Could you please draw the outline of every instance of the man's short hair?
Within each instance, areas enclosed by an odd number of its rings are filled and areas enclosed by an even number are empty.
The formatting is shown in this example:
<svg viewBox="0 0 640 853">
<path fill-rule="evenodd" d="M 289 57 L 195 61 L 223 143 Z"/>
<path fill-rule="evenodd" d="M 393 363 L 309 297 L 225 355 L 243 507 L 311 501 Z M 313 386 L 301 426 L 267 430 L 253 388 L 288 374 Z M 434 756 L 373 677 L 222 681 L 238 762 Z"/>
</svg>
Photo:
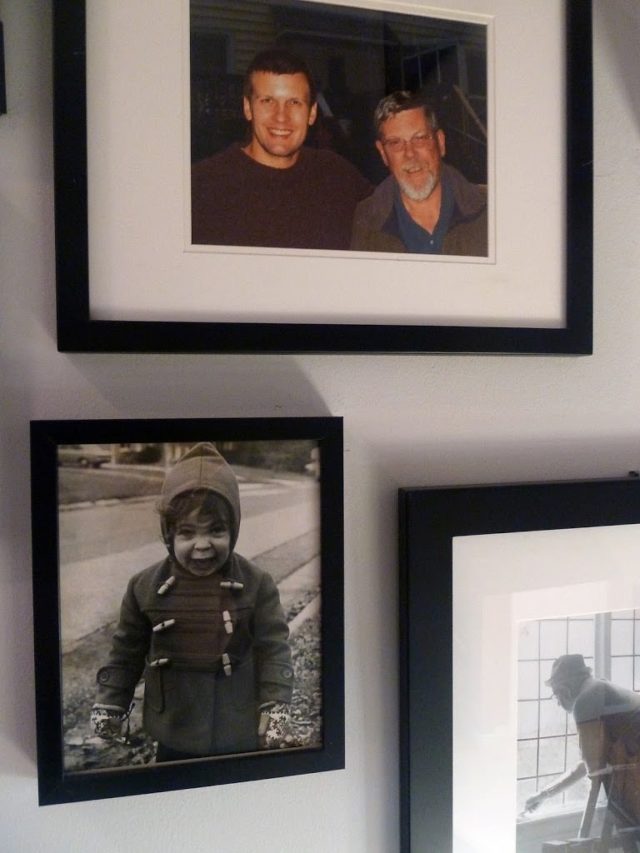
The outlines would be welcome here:
<svg viewBox="0 0 640 853">
<path fill-rule="evenodd" d="M 246 70 L 243 87 L 243 96 L 250 99 L 252 92 L 252 84 L 251 77 L 254 72 L 266 72 L 278 75 L 289 74 L 302 74 L 306 77 L 310 94 L 310 106 L 316 103 L 317 95 L 317 89 L 310 71 L 305 61 L 300 57 L 285 48 L 270 48 L 257 53 Z"/>
<path fill-rule="evenodd" d="M 439 130 L 439 124 L 433 104 L 424 96 L 418 93 L 413 93 L 406 90 L 400 90 L 387 95 L 379 101 L 374 113 L 374 124 L 376 135 L 380 137 L 380 127 L 386 120 L 399 113 L 404 111 L 418 108 L 423 110 L 425 117 L 433 132 Z"/>
</svg>

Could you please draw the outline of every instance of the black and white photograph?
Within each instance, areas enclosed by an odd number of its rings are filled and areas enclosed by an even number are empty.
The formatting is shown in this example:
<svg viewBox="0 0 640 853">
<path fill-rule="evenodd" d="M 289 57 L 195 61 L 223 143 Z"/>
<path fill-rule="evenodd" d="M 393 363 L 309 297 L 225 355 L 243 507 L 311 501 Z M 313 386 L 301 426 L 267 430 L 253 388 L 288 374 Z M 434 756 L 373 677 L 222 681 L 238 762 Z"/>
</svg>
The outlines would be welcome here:
<svg viewBox="0 0 640 853">
<path fill-rule="evenodd" d="M 5 72 L 5 63 L 4 32 L 2 20 L 0 23 L 0 115 L 7 113 L 6 83 Z"/>
<path fill-rule="evenodd" d="M 640 740 L 640 586 L 636 577 L 640 551 L 640 482 L 635 475 L 617 479 L 411 489 L 400 490 L 400 699 L 401 811 L 402 853 L 419 853 L 430 848 L 461 853 L 549 853 L 568 850 L 637 852 L 640 844 L 639 808 Z"/>
<path fill-rule="evenodd" d="M 299 437 L 242 439 L 243 427 L 212 422 L 197 429 L 202 440 L 179 438 L 186 431 L 166 426 L 167 441 L 133 441 L 150 430 L 120 423 L 112 432 L 129 433 L 130 441 L 91 441 L 96 430 L 66 421 L 58 429 L 86 437 L 83 443 L 60 442 L 56 447 L 56 506 L 49 506 L 57 527 L 60 672 L 46 672 L 42 661 L 42 678 L 60 678 L 62 776 L 82 787 L 84 777 L 97 771 L 154 768 L 188 762 L 252 756 L 259 771 L 261 757 L 322 753 L 340 706 L 340 692 L 327 697 L 327 688 L 342 671 L 339 633 L 326 647 L 325 626 L 341 624 L 341 596 L 325 595 L 339 579 L 339 565 L 331 564 L 330 545 L 323 540 L 322 489 L 336 486 L 334 450 L 323 441 L 321 424 L 300 418 Z M 277 435 L 284 427 L 276 421 L 262 435 Z M 54 709 L 40 707 L 41 720 L 47 720 Z M 35 435 L 48 433 L 47 425 L 35 425 Z M 96 428 L 107 436 L 107 423 Z M 329 726 L 325 707 L 330 699 Z"/>
<path fill-rule="evenodd" d="M 640 610 L 633 610 L 575 615 L 522 622 L 518 630 L 518 752 L 517 789 L 517 853 L 539 853 L 544 842 L 571 841 L 576 850 L 603 849 L 603 839 L 611 848 L 636 853 L 640 843 Z"/>
</svg>

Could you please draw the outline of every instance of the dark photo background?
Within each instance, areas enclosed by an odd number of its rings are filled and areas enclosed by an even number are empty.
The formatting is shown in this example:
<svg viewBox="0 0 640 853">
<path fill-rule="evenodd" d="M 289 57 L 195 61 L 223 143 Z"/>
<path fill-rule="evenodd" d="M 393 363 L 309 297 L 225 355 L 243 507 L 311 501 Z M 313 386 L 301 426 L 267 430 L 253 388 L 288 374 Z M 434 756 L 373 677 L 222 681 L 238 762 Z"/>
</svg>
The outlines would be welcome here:
<svg viewBox="0 0 640 853">
<path fill-rule="evenodd" d="M 399 88 L 424 92 L 435 101 L 447 141 L 447 160 L 475 183 L 487 183 L 487 29 L 480 24 L 293 0 L 190 0 L 191 113 L 191 156 L 194 163 L 245 137 L 246 124 L 242 114 L 242 85 L 245 68 L 257 52 L 272 45 L 284 46 L 305 58 L 319 89 L 318 119 L 305 144 L 333 149 L 351 161 L 371 182 L 378 184 L 388 173 L 375 149 L 372 120 L 375 106 L 384 95 Z"/>
</svg>

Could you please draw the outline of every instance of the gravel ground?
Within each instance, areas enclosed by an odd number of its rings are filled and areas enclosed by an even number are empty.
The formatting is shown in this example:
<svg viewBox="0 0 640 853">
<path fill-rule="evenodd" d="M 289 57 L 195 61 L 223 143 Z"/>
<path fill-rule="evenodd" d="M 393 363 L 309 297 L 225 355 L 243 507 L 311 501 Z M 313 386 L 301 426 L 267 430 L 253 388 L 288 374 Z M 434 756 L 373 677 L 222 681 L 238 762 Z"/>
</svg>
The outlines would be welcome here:
<svg viewBox="0 0 640 853">
<path fill-rule="evenodd" d="M 90 709 L 94 699 L 96 669 L 106 660 L 115 624 L 111 624 L 89 635 L 77 648 L 63 656 L 62 667 L 64 705 L 63 714 L 64 764 L 68 772 L 148 764 L 154 760 L 155 744 L 142 730 L 142 690 L 140 684 L 136 693 L 135 704 L 129 723 L 130 729 L 127 743 L 105 742 L 94 735 L 89 726 Z M 315 616 L 305 621 L 291 639 L 295 684 L 292 705 L 291 747 L 319 747 L 322 741 L 322 697 L 320 679 L 321 654 L 320 647 L 320 616 Z"/>
</svg>

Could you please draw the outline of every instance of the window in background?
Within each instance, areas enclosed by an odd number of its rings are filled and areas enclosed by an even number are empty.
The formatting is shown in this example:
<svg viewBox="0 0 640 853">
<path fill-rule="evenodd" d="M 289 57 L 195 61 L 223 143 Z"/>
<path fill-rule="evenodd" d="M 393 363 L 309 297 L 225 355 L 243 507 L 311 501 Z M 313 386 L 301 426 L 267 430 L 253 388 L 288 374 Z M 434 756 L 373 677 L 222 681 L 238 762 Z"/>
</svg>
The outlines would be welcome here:
<svg viewBox="0 0 640 853">
<path fill-rule="evenodd" d="M 605 678 L 622 687 L 640 691 L 640 610 L 531 621 L 522 624 L 519 629 L 518 660 L 518 739 L 517 812 L 521 813 L 527 798 L 581 761 L 573 717 L 560 707 L 545 682 L 549 678 L 553 661 L 562 654 L 580 653 L 596 678 Z M 585 778 L 545 806 L 545 814 L 551 809 L 581 808 L 588 794 L 589 780 Z"/>
</svg>

